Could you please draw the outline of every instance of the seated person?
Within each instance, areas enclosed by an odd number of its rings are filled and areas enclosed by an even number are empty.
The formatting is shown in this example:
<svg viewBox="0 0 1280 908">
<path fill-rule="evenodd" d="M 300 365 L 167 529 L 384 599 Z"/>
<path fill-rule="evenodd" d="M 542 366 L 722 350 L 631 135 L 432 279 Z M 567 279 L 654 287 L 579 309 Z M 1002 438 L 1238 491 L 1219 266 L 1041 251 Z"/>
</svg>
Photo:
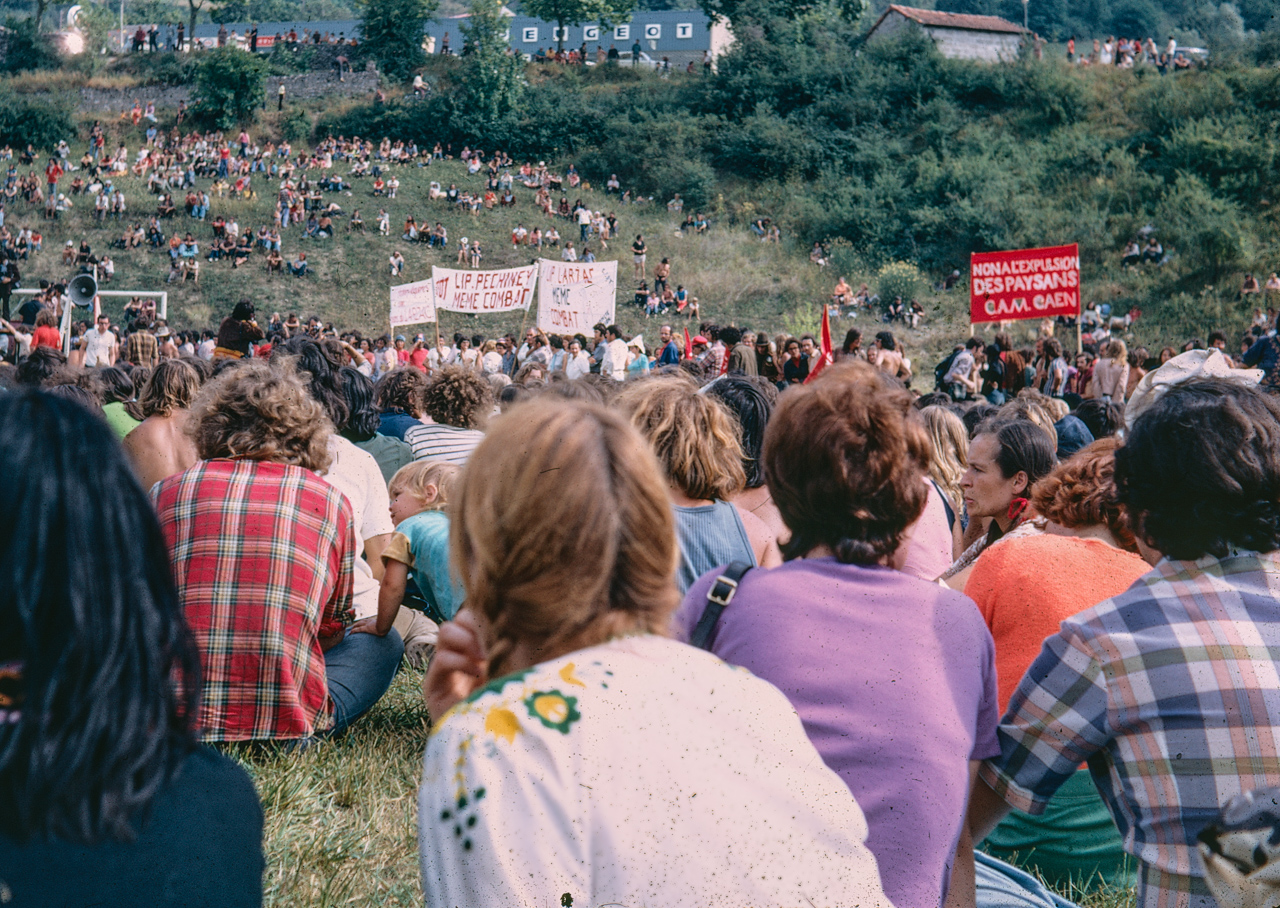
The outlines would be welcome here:
<svg viewBox="0 0 1280 908">
<path fill-rule="evenodd" d="M 18 905 L 120 905 L 257 906 L 262 900 L 262 811 L 251 780 L 233 759 L 199 745 L 196 678 L 200 655 L 190 637 L 165 564 L 169 555 L 150 503 L 139 487 L 111 430 L 85 407 L 47 393 L 29 390 L 0 396 L 0 424 L 25 428 L 0 437 L 0 456 L 19 493 L 0 512 L 0 532 L 10 559 L 10 591 L 0 602 L 0 822 L 5 900 Z M 41 546 L 32 526 L 64 539 L 94 540 L 92 545 Z M 78 608 L 77 577 L 94 577 L 91 609 Z M 72 452 L 94 466 L 87 472 L 72 462 Z"/>
<path fill-rule="evenodd" d="M 266 265 L 268 273 L 282 273 L 284 261 L 280 251 L 274 248 L 267 254 Z"/>
<path fill-rule="evenodd" d="M 1141 253 L 1139 245 L 1136 241 L 1132 240 L 1126 244 L 1122 253 L 1121 263 L 1125 266 L 1131 266 L 1139 264 L 1141 260 Z"/>
<path fill-rule="evenodd" d="M 161 481 L 153 491 L 156 510 L 171 553 L 177 590 L 200 653 L 204 682 L 200 721 L 206 741 L 295 740 L 340 733 L 379 699 L 397 671 L 403 649 L 399 635 L 345 634 L 352 621 L 353 572 L 357 527 L 348 497 L 318 475 L 331 467 L 329 419 L 297 376 L 258 359 L 222 374 L 199 397 L 190 414 L 199 460 L 192 468 Z"/>
<path fill-rule="evenodd" d="M 683 904 L 888 906 L 875 862 L 863 841 L 867 823 L 854 798 L 816 753 L 784 698 L 769 684 L 665 638 L 674 598 L 675 530 L 664 478 L 640 434 L 603 407 L 541 398 L 521 405 L 520 418 L 502 416 L 475 451 L 459 488 L 453 535 L 468 599 L 459 621 L 444 625 L 424 690 L 435 726 L 427 747 L 418 809 L 424 894 L 428 905 L 535 905 L 548 892 L 562 893 L 561 904 Z M 622 757 L 658 735 L 680 740 L 658 771 Z M 566 521 L 596 530 L 565 534 Z M 514 559 L 488 557 L 491 552 L 523 553 Z"/>
<path fill-rule="evenodd" d="M 287 264 L 290 273 L 295 277 L 300 278 L 305 276 L 308 272 L 308 265 L 305 252 L 300 252 L 295 260 Z"/>
<path fill-rule="evenodd" d="M 1162 246 L 1154 236 L 1148 238 L 1147 244 L 1144 248 L 1142 254 L 1142 261 L 1145 263 L 1160 264 L 1164 257 L 1164 251 Z"/>
</svg>

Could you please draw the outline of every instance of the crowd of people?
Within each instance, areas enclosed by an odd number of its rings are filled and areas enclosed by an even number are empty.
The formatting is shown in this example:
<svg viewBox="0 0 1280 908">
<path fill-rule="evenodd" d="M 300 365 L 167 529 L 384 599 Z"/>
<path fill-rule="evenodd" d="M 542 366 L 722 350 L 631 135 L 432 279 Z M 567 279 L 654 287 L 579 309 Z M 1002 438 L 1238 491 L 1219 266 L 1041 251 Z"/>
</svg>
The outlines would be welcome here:
<svg viewBox="0 0 1280 908">
<path fill-rule="evenodd" d="M 419 793 L 419 850 L 427 904 L 655 904 L 1064 905 L 1040 883 L 1135 886 L 1140 906 L 1202 906 L 1242 879 L 1238 863 L 1202 858 L 1195 839 L 1234 794 L 1280 783 L 1280 755 L 1267 743 L 1280 715 L 1274 660 L 1280 613 L 1271 583 L 1280 549 L 1280 409 L 1260 370 L 1236 367 L 1215 343 L 1134 365 L 1120 340 L 1073 372 L 1055 336 L 1021 352 L 1005 337 L 967 341 L 934 376 L 944 391 L 912 392 L 912 365 L 888 330 L 864 347 L 856 328 L 841 347 L 709 323 L 687 340 L 665 325 L 653 345 L 602 323 L 587 337 L 367 339 L 292 315 L 264 319 L 244 300 L 207 339 L 156 337 L 142 312 L 122 346 L 106 318 L 94 325 L 79 365 L 45 342 L 0 368 L 0 451 L 13 476 L 11 503 L 0 515 L 0 553 L 12 582 L 0 605 L 0 872 L 17 902 L 103 900 L 246 905 L 261 901 L 263 816 L 250 781 L 219 749 L 234 741 L 310 749 L 362 722 L 405 664 L 426 668 L 423 693 L 433 723 Z M 1280 341 L 1264 331 L 1242 362 L 1270 355 L 1280 370 Z"/>
</svg>

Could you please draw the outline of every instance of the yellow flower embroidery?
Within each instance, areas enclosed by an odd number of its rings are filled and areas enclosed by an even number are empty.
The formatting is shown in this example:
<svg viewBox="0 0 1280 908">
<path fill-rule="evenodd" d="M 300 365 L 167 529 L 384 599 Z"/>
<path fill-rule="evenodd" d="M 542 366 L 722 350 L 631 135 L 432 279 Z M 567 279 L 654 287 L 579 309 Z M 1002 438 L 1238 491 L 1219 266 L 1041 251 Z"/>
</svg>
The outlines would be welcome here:
<svg viewBox="0 0 1280 908">
<path fill-rule="evenodd" d="M 548 728 L 567 734 L 572 724 L 582 717 L 576 707 L 577 699 L 565 696 L 557 691 L 544 692 L 539 691 L 526 698 L 524 702 L 531 716 L 538 719 Z"/>
<path fill-rule="evenodd" d="M 492 733 L 497 737 L 505 738 L 508 743 L 512 743 L 516 734 L 522 730 L 519 722 L 513 711 L 500 707 L 494 707 L 487 713 L 484 726 L 485 731 Z"/>
<path fill-rule="evenodd" d="M 575 674 L 575 663 L 571 662 L 565 665 L 559 672 L 559 676 L 565 683 L 576 686 L 583 687 L 587 686 Z"/>
</svg>

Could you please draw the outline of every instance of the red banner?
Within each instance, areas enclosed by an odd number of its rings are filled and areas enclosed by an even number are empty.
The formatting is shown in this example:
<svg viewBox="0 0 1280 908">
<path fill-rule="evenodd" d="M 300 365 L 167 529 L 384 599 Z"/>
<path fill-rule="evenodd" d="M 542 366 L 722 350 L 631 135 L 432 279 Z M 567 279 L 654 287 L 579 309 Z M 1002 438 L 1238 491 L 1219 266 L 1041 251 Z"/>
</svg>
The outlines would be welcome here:
<svg viewBox="0 0 1280 908">
<path fill-rule="evenodd" d="M 971 322 L 975 323 L 1063 316 L 1073 317 L 1080 315 L 1079 265 L 1078 244 L 1064 246 L 971 254 Z"/>
</svg>

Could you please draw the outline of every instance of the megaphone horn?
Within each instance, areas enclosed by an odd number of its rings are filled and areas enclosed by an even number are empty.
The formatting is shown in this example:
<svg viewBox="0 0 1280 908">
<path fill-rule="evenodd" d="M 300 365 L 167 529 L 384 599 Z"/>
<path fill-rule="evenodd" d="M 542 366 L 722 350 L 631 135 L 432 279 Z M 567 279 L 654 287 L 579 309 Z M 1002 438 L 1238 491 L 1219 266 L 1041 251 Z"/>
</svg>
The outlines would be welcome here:
<svg viewBox="0 0 1280 908">
<path fill-rule="evenodd" d="M 93 276 L 88 274 L 81 274 L 72 279 L 68 286 L 68 296 L 73 305 L 85 307 L 91 306 L 98 291 L 98 285 Z"/>
</svg>

